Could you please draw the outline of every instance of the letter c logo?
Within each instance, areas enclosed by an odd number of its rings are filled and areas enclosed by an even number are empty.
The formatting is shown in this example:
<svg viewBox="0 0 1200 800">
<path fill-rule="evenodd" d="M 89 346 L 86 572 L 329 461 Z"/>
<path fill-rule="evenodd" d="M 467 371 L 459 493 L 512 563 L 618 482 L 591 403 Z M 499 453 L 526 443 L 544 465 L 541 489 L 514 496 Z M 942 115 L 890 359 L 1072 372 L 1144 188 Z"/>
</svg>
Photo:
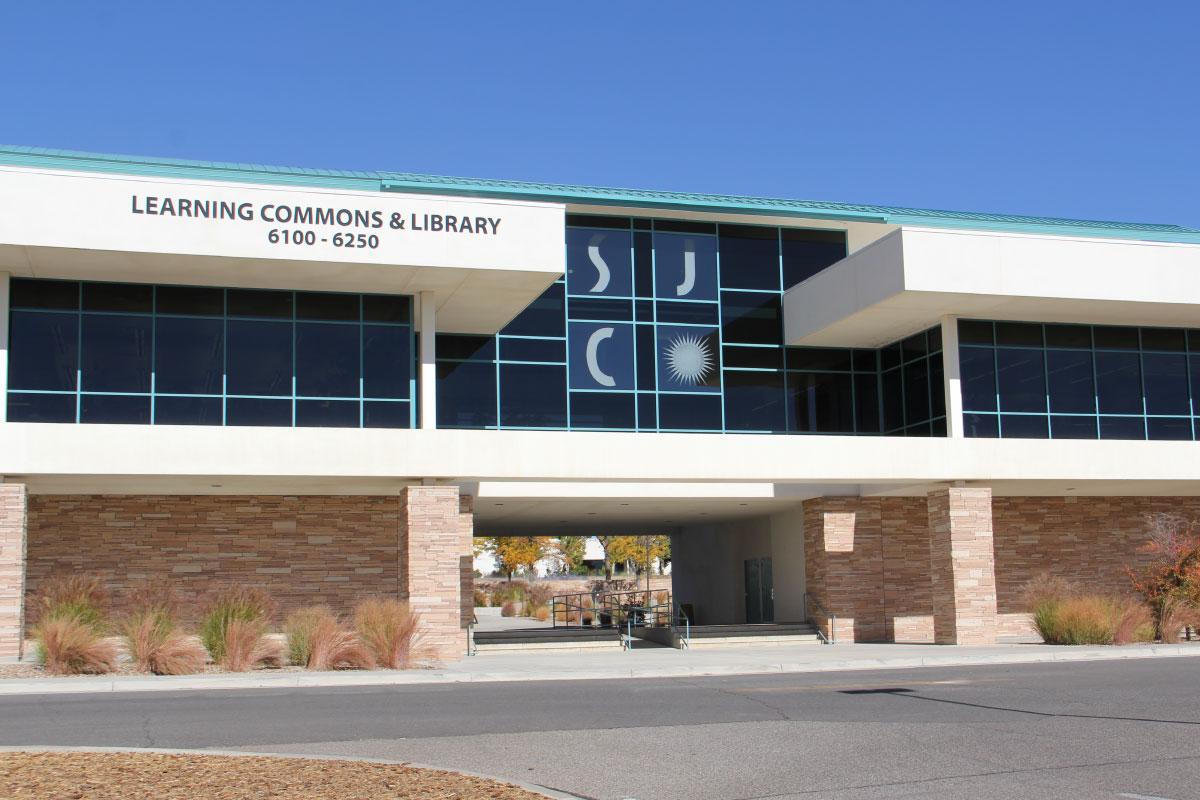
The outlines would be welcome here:
<svg viewBox="0 0 1200 800">
<path fill-rule="evenodd" d="M 593 332 L 589 338 L 586 349 L 586 361 L 587 367 L 593 379 L 602 386 L 611 387 L 616 384 L 615 378 L 605 373 L 600 369 L 597 359 L 597 350 L 601 342 L 612 337 L 614 333 L 614 327 L 603 327 Z"/>
</svg>

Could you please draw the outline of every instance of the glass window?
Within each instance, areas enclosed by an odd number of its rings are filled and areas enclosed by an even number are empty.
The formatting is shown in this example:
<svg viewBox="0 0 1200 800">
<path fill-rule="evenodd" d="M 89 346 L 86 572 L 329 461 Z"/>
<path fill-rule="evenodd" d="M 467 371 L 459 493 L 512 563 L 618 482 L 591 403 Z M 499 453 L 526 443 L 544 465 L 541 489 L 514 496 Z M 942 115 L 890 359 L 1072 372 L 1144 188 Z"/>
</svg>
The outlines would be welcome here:
<svg viewBox="0 0 1200 800">
<path fill-rule="evenodd" d="M 613 389 L 622 390 L 634 388 L 634 326 L 629 324 L 616 324 L 571 322 L 569 326 L 570 374 L 570 388 L 575 389 Z"/>
<path fill-rule="evenodd" d="M 296 323 L 296 393 L 303 396 L 316 397 L 358 397 L 360 393 L 359 377 L 360 329 L 358 325 L 348 325 L 309 323 Z"/>
<path fill-rule="evenodd" d="M 727 346 L 723 349 L 725 368 L 735 367 L 779 370 L 783 369 L 783 352 L 782 348 L 766 347 L 749 347 Z"/>
<path fill-rule="evenodd" d="M 652 298 L 654 294 L 653 255 L 653 235 L 646 232 L 638 232 L 633 234 L 633 247 L 635 296 L 645 298 Z"/>
<path fill-rule="evenodd" d="M 565 336 L 565 291 L 562 283 L 555 283 L 549 287 L 530 305 L 501 330 L 501 335 L 561 337 Z"/>
<path fill-rule="evenodd" d="M 297 399 L 296 404 L 296 425 L 303 427 L 360 427 L 360 405 L 357 401 L 335 400 L 311 400 Z"/>
<path fill-rule="evenodd" d="M 7 400 L 7 422 L 49 422 L 74 423 L 76 419 L 76 410 L 77 398 L 76 394 L 47 394 L 17 393 L 9 392 Z"/>
<path fill-rule="evenodd" d="M 411 311 L 411 304 L 409 296 L 397 295 L 362 295 L 362 307 L 363 321 L 368 322 L 403 323 L 410 323 Z"/>
<path fill-rule="evenodd" d="M 491 336 L 455 335 L 437 334 L 435 342 L 436 359 L 440 360 L 445 359 L 481 361 L 493 361 L 496 357 L 496 338 Z"/>
<path fill-rule="evenodd" d="M 185 425 L 222 425 L 222 399 L 218 397 L 156 397 L 154 401 L 154 424 Z"/>
<path fill-rule="evenodd" d="M 501 337 L 499 341 L 500 351 L 500 359 L 506 361 L 517 361 L 550 362 L 561 363 L 566 361 L 566 343 L 559 339 L 528 339 Z"/>
<path fill-rule="evenodd" d="M 850 371 L 853 365 L 852 361 L 852 351 L 844 349 L 835 349 L 800 347 L 787 347 L 786 352 L 788 369 L 794 370 L 817 371 Z M 871 369 L 875 366 L 872 362 Z"/>
<path fill-rule="evenodd" d="M 721 314 L 723 322 L 723 337 L 725 342 L 740 343 L 769 344 L 779 346 L 783 345 L 783 328 L 780 295 L 774 294 L 739 292 L 723 292 L 721 298 Z"/>
<path fill-rule="evenodd" d="M 1039 347 L 1043 345 L 1042 326 L 1037 324 L 1006 322 L 997 322 L 995 326 L 996 334 L 996 341 L 997 345 L 1022 346 L 1034 346 Z"/>
<path fill-rule="evenodd" d="M 292 292 L 264 290 L 240 289 L 229 289 L 227 293 L 228 315 L 233 316 L 282 318 L 290 319 L 293 315 L 293 296 Z"/>
<path fill-rule="evenodd" d="M 641 429 L 653 429 L 657 428 L 657 396 L 650 393 L 637 393 L 637 400 L 638 426 Z"/>
<path fill-rule="evenodd" d="M 826 433 L 852 433 L 854 429 L 854 411 L 852 401 L 852 376 L 848 374 L 824 373 L 789 373 L 787 377 L 789 399 L 788 406 L 790 412 L 789 429 L 803 432 Z"/>
<path fill-rule="evenodd" d="M 502 427 L 566 428 L 567 424 L 566 366 L 519 364 L 501 364 L 499 368 L 500 406 L 500 418 Z"/>
<path fill-rule="evenodd" d="M 295 299 L 297 319 L 358 322 L 360 318 L 359 295 L 335 293 L 297 292 Z"/>
<path fill-rule="evenodd" d="M 1193 436 L 1192 425 L 1192 420 L 1188 418 L 1149 418 L 1147 422 L 1148 430 L 1148 439 L 1153 440 L 1192 440 Z"/>
<path fill-rule="evenodd" d="M 566 226 L 572 226 L 629 230 L 631 220 L 627 217 L 606 216 L 598 215 L 566 214 Z"/>
<path fill-rule="evenodd" d="M 410 384 L 412 377 L 412 362 L 410 329 L 406 326 L 382 325 L 363 325 L 362 333 L 363 396 L 375 398 L 408 398 L 410 394 Z"/>
<path fill-rule="evenodd" d="M 846 257 L 846 234 L 841 231 L 833 231 L 798 228 L 781 228 L 782 248 L 782 260 L 785 289 L 792 287 Z"/>
<path fill-rule="evenodd" d="M 907 426 L 930 419 L 930 394 L 928 360 L 919 360 L 908 364 L 903 367 L 905 391 L 905 419 Z"/>
<path fill-rule="evenodd" d="M 907 361 L 927 355 L 929 351 L 926 336 L 924 332 L 905 338 L 901 343 L 901 351 L 903 361 Z"/>
<path fill-rule="evenodd" d="M 675 430 L 720 431 L 722 422 L 722 414 L 721 397 L 713 395 L 689 394 L 661 394 L 658 399 L 659 403 L 659 429 Z"/>
<path fill-rule="evenodd" d="M 1185 331 L 1181 329 L 1153 328 L 1141 328 L 1142 347 L 1146 350 L 1160 350 L 1182 352 L 1186 350 L 1186 342 Z"/>
<path fill-rule="evenodd" d="M 495 426 L 497 422 L 496 369 L 493 363 L 453 362 L 438 362 L 436 366 L 437 374 L 437 418 L 439 427 L 462 428 L 479 428 Z"/>
<path fill-rule="evenodd" d="M 219 288 L 176 286 L 159 286 L 156 290 L 156 309 L 159 314 L 219 316 L 224 315 L 224 290 Z"/>
<path fill-rule="evenodd" d="M 572 428 L 635 429 L 635 395 L 630 393 L 573 392 L 570 395 L 570 424 Z"/>
<path fill-rule="evenodd" d="M 635 320 L 641 322 L 653 322 L 655 318 L 655 303 L 651 300 L 635 300 Z"/>
<path fill-rule="evenodd" d="M 938 355 L 925 361 L 929 366 L 930 418 L 944 417 L 946 413 L 946 390 L 942 358 Z"/>
<path fill-rule="evenodd" d="M 566 232 L 567 248 L 567 287 L 570 295 L 632 297 L 632 240 L 630 231 L 605 231 L 568 228 Z"/>
<path fill-rule="evenodd" d="M 1048 432 L 1047 417 L 1042 415 L 1000 414 L 1000 421 L 1002 438 L 1025 438 L 1044 439 L 1048 438 Z"/>
<path fill-rule="evenodd" d="M 219 395 L 223 393 L 224 361 L 224 321 L 220 319 L 205 319 L 178 317 L 160 317 L 156 322 L 155 353 L 155 392 L 172 394 L 198 394 Z M 155 422 L 160 421 L 156 412 Z"/>
<path fill-rule="evenodd" d="M 724 376 L 725 430 L 787 431 L 784 376 L 782 372 L 726 372 Z"/>
<path fill-rule="evenodd" d="M 656 386 L 656 354 L 655 331 L 653 326 L 639 324 L 636 328 L 636 351 L 637 389 L 642 390 L 654 390 Z"/>
<path fill-rule="evenodd" d="M 127 312 L 149 313 L 153 311 L 154 286 L 142 284 L 102 283 L 83 282 L 82 287 L 82 307 L 84 311 Z"/>
<path fill-rule="evenodd" d="M 1114 417 L 1100 416 L 1100 439 L 1146 440 L 1144 417 Z"/>
<path fill-rule="evenodd" d="M 722 224 L 719 229 L 720 273 L 721 288 L 781 291 L 781 286 L 778 232 L 777 228 Z"/>
<path fill-rule="evenodd" d="M 965 413 L 964 420 L 965 436 L 973 438 L 999 438 L 999 427 L 998 414 Z"/>
<path fill-rule="evenodd" d="M 879 389 L 879 380 L 877 376 L 872 374 L 857 374 L 853 376 L 854 382 L 854 401 L 856 421 L 856 430 L 860 433 L 880 433 L 880 420 L 878 395 Z"/>
<path fill-rule="evenodd" d="M 227 398 L 226 403 L 226 424 L 232 426 L 264 426 L 287 427 L 292 425 L 292 400 L 252 398 Z"/>
<path fill-rule="evenodd" d="M 410 402 L 378 402 L 364 401 L 363 406 L 363 423 L 366 428 L 409 428 L 411 424 L 411 413 Z M 441 422 L 439 417 L 439 426 Z"/>
<path fill-rule="evenodd" d="M 1063 350 L 1050 350 L 1046 352 L 1049 392 L 1050 411 L 1055 413 L 1094 414 L 1096 410 L 1095 395 L 1092 367 L 1092 353 L 1090 349 L 1073 351 Z"/>
<path fill-rule="evenodd" d="M 75 391 L 77 382 L 79 334 L 79 317 L 75 314 L 40 313 L 13 310 L 10 317 L 9 348 L 9 388 L 54 391 Z M 72 399 L 72 419 L 74 416 L 74 403 Z"/>
<path fill-rule="evenodd" d="M 150 392 L 153 318 L 148 316 L 132 316 L 84 314 L 82 318 L 81 349 L 80 365 L 83 391 L 116 392 Z M 146 417 L 149 422 L 149 406 L 147 402 Z"/>
<path fill-rule="evenodd" d="M 960 369 L 964 408 L 968 410 L 993 411 L 997 409 L 994 352 L 991 348 L 963 347 L 960 351 Z"/>
<path fill-rule="evenodd" d="M 1000 410 L 1010 412 L 1045 412 L 1047 408 L 1044 353 L 1040 350 L 997 348 L 997 379 Z M 1008 436 L 1002 419 L 1002 432 Z"/>
<path fill-rule="evenodd" d="M 26 308 L 68 310 L 78 310 L 80 302 L 80 286 L 79 282 L 69 281 L 25 279 L 12 279 L 10 283 L 10 307 L 15 308 Z"/>
<path fill-rule="evenodd" d="M 1187 357 L 1183 354 L 1145 353 L 1142 358 L 1146 413 L 1156 415 L 1187 415 L 1191 414 L 1187 370 Z"/>
<path fill-rule="evenodd" d="M 658 356 L 657 383 L 660 391 L 711 393 L 719 392 L 721 371 L 719 339 L 718 330 L 710 328 L 659 325 L 656 329 Z"/>
<path fill-rule="evenodd" d="M 654 236 L 656 296 L 660 299 L 717 300 L 717 239 L 713 237 L 656 232 Z"/>
<path fill-rule="evenodd" d="M 1097 417 L 1093 416 L 1077 416 L 1051 415 L 1050 420 L 1051 438 L 1058 439 L 1098 439 Z"/>
<path fill-rule="evenodd" d="M 569 317 L 573 320 L 600 320 L 633 321 L 633 305 L 631 300 L 625 299 L 611 299 L 595 297 L 585 297 L 579 298 L 573 297 L 568 300 Z"/>
<path fill-rule="evenodd" d="M 974 344 L 989 345 L 994 344 L 993 329 L 993 324 L 989 322 L 968 320 L 959 320 L 958 327 L 960 344 Z"/>
<path fill-rule="evenodd" d="M 149 424 L 151 400 L 150 396 L 82 394 L 80 400 L 80 422 L 100 424 Z"/>
<path fill-rule="evenodd" d="M 293 327 L 291 322 L 231 320 L 227 320 L 227 393 L 233 395 L 290 395 L 292 391 L 292 353 Z"/>
<path fill-rule="evenodd" d="M 715 326 L 719 324 L 720 309 L 716 303 L 674 302 L 658 301 L 657 306 L 657 320 L 661 323 L 696 324 Z"/>
<path fill-rule="evenodd" d="M 1100 414 L 1143 414 L 1143 402 L 1138 353 L 1107 352 L 1099 351 L 1095 353 L 1097 392 Z M 1145 438 L 1143 435 L 1136 438 Z"/>
<path fill-rule="evenodd" d="M 1138 329 L 1129 327 L 1103 326 L 1094 326 L 1093 332 L 1095 347 L 1106 349 L 1122 349 L 1137 350 L 1139 345 Z"/>
<path fill-rule="evenodd" d="M 1090 349 L 1092 344 L 1090 327 L 1085 325 L 1050 324 L 1045 326 L 1046 343 L 1048 347 L 1085 348 Z"/>
<path fill-rule="evenodd" d="M 881 383 L 883 414 L 883 433 L 889 433 L 903 427 L 904 423 L 903 392 L 903 387 L 901 370 L 897 368 L 883 373 L 881 377 Z"/>
</svg>

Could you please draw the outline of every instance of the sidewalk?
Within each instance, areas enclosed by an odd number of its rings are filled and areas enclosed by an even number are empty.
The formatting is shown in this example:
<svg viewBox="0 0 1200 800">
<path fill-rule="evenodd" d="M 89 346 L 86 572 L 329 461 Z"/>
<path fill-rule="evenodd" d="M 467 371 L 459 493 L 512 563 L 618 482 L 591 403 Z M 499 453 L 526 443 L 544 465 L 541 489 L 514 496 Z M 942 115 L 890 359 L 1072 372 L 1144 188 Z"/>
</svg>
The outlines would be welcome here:
<svg viewBox="0 0 1200 800">
<path fill-rule="evenodd" d="M 440 668 L 401 671 L 253 673 L 188 676 L 110 676 L 0 680 L 0 695 L 89 692 L 126 692 L 432 684 L 451 683 L 712 676 L 735 674 L 770 674 L 946 666 L 1200 656 L 1200 642 L 1174 645 L 1089 646 L 1054 646 L 1034 644 L 961 645 L 868 644 L 749 646 L 682 651 L 666 648 L 572 652 L 508 652 L 480 654 Z"/>
</svg>

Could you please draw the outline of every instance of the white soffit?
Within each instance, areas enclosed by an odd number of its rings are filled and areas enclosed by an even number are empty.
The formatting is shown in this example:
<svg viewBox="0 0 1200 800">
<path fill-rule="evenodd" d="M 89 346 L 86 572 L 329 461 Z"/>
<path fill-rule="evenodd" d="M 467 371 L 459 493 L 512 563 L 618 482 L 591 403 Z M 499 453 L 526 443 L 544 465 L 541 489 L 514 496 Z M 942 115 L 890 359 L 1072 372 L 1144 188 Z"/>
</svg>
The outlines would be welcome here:
<svg viewBox="0 0 1200 800">
<path fill-rule="evenodd" d="M 1024 321 L 1193 327 L 1200 323 L 1200 245 L 905 227 L 890 234 L 789 290 L 784 299 L 785 341 L 791 345 L 845 347 L 878 347 L 937 324 L 942 316 Z"/>
<path fill-rule="evenodd" d="M 439 330 L 468 333 L 495 333 L 564 273 L 564 208 L 561 204 L 154 178 L 9 167 L 0 167 L 0 269 L 13 276 L 307 290 L 417 294 L 423 291 L 435 292 Z M 350 239 L 355 246 L 335 246 L 335 239 Z"/>
</svg>

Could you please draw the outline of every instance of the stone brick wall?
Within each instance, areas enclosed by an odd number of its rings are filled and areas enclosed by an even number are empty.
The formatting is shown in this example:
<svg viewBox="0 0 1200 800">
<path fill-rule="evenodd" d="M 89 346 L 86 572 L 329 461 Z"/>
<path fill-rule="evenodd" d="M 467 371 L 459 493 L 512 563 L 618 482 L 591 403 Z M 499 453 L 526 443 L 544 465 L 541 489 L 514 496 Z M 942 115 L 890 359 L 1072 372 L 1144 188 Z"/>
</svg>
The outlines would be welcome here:
<svg viewBox="0 0 1200 800">
<path fill-rule="evenodd" d="M 457 486 L 410 486 L 401 493 L 400 502 L 402 510 L 399 542 L 405 567 L 401 572 L 401 594 L 421 616 L 424 624 L 422 646 L 432 660 L 448 661 L 460 659 L 466 651 L 466 635 L 463 629 L 462 578 L 460 571 L 460 557 L 471 552 L 473 527 L 471 514 L 462 512 Z"/>
<path fill-rule="evenodd" d="M 991 644 L 996 642 L 997 630 L 991 490 L 986 488 L 950 488 L 930 493 L 928 499 L 930 574 L 933 601 L 935 642 L 941 644 Z"/>
<path fill-rule="evenodd" d="M 102 577 L 120 609 L 131 585 L 150 576 L 168 576 L 174 580 L 187 611 L 195 612 L 195 599 L 214 585 L 225 582 L 262 584 L 280 604 L 280 613 L 310 603 L 327 603 L 340 612 L 348 612 L 358 596 L 367 593 L 394 593 L 398 590 L 397 537 L 400 524 L 400 502 L 397 496 L 166 496 L 30 495 L 27 592 L 34 592 L 47 576 L 84 572 Z"/>
<path fill-rule="evenodd" d="M 879 500 L 873 498 L 825 497 L 804 502 L 805 565 L 807 590 L 830 612 L 837 616 L 837 641 L 842 642 L 883 640 L 885 632 L 884 580 L 880 509 Z M 830 634 L 829 620 L 822 618 L 818 610 L 810 607 L 810 615 Z"/>
<path fill-rule="evenodd" d="M 932 644 L 934 635 L 932 589 L 929 574 L 928 504 L 926 498 L 879 498 L 881 521 L 884 578 L 883 589 L 885 613 L 885 639 L 889 641 Z"/>
<path fill-rule="evenodd" d="M 20 658 L 23 639 L 26 544 L 27 494 L 25 484 L 0 484 L 0 658 Z"/>
</svg>

